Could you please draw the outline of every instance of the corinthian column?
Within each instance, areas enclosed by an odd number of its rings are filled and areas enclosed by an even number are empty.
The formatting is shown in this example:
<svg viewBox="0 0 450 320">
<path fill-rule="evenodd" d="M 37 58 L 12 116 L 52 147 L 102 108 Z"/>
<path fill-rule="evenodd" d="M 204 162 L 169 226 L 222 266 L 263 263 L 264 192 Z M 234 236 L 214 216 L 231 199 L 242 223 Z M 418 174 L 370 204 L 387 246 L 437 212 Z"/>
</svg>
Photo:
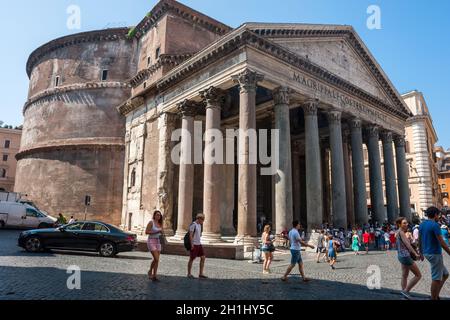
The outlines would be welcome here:
<svg viewBox="0 0 450 320">
<path fill-rule="evenodd" d="M 361 124 L 361 120 L 357 119 L 350 120 L 351 134 L 352 165 L 353 173 L 353 185 L 354 197 L 355 217 L 355 221 L 360 227 L 368 222 L 368 217 L 366 195 L 366 189 L 365 174 L 363 150 L 363 145 Z"/>
<path fill-rule="evenodd" d="M 277 151 L 279 155 L 279 165 L 277 169 L 277 173 L 275 187 L 275 199 L 276 233 L 279 234 L 285 229 L 289 229 L 293 219 L 292 183 L 291 154 L 290 120 L 289 115 L 289 89 L 285 87 L 280 87 L 273 92 L 275 116 L 275 129 L 279 130 L 279 139 Z"/>
<path fill-rule="evenodd" d="M 387 202 L 387 218 L 390 223 L 394 223 L 398 215 L 398 208 L 397 201 L 398 203 L 394 162 L 393 145 L 393 137 L 391 132 L 386 132 L 386 131 L 381 134 L 383 145 L 384 162 L 385 178 L 386 198 Z"/>
<path fill-rule="evenodd" d="M 186 100 L 178 105 L 178 111 L 182 119 L 182 125 L 181 148 L 180 155 L 179 178 L 178 207 L 178 220 L 176 233 L 174 238 L 177 240 L 182 240 L 192 220 L 193 204 L 194 178 L 193 148 L 194 138 L 194 118 L 199 109 L 199 105 L 192 101 Z"/>
<path fill-rule="evenodd" d="M 347 228 L 347 215 L 346 198 L 345 187 L 346 189 L 345 180 L 345 175 L 342 138 L 341 119 L 341 111 L 332 111 L 327 113 L 329 127 L 330 137 L 331 161 L 332 185 L 332 197 L 333 223 L 334 227 L 341 228 Z"/>
<path fill-rule="evenodd" d="M 202 240 L 206 243 L 221 242 L 221 224 L 220 205 L 221 195 L 223 191 L 221 183 L 223 182 L 222 170 L 223 158 L 221 163 L 217 163 L 213 161 L 214 153 L 218 151 L 214 149 L 215 135 L 220 131 L 221 121 L 221 107 L 224 97 L 224 92 L 217 88 L 212 87 L 199 93 L 206 102 L 205 144 L 204 183 L 203 209 L 205 216 L 205 220 L 203 227 Z"/>
<path fill-rule="evenodd" d="M 240 85 L 239 138 L 239 161 L 238 202 L 238 228 L 235 243 L 245 243 L 247 242 L 254 243 L 254 239 L 257 235 L 256 221 L 257 217 L 257 164 L 250 161 L 257 152 L 256 145 L 251 145 L 249 137 L 256 134 L 256 93 L 257 83 L 263 80 L 263 76 L 247 69 L 238 75 L 231 78 Z"/>
<path fill-rule="evenodd" d="M 400 216 L 407 218 L 410 223 L 412 217 L 410 203 L 410 196 L 408 178 L 408 169 L 406 160 L 405 145 L 405 140 L 403 136 L 396 136 L 394 141 L 395 145 L 396 155 L 397 173 L 398 185 L 398 189 L 400 208 Z"/>
<path fill-rule="evenodd" d="M 372 223 L 378 221 L 380 224 L 384 222 L 385 217 L 383 190 L 381 171 L 381 164 L 379 142 L 379 128 L 376 126 L 370 126 L 367 131 L 368 137 L 368 147 L 369 163 L 370 185 L 371 204 L 372 212 Z"/>
<path fill-rule="evenodd" d="M 166 235 L 170 236 L 174 235 L 173 216 L 173 164 L 171 160 L 171 137 L 176 117 L 174 114 L 166 113 L 162 113 L 158 119 L 159 139 L 158 164 L 157 183 L 158 207 L 164 215 L 164 229 Z"/>
<path fill-rule="evenodd" d="M 318 100 L 308 100 L 303 106 L 305 117 L 305 151 L 306 173 L 307 219 L 308 231 L 311 232 L 321 226 L 323 217 L 323 206 L 322 189 L 320 149 L 318 123 L 317 113 L 319 104 Z"/>
</svg>

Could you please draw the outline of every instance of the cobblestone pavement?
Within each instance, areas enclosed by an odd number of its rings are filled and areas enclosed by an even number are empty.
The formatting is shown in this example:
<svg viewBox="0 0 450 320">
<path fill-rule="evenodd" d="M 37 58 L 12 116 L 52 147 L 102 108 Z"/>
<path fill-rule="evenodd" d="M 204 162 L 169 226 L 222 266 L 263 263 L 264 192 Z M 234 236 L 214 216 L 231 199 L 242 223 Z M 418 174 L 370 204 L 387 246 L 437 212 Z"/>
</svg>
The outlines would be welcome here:
<svg viewBox="0 0 450 320">
<path fill-rule="evenodd" d="M 244 300 L 253 299 L 263 300 L 268 299 L 360 299 L 383 300 L 402 299 L 399 293 L 400 271 L 395 252 L 372 252 L 368 255 L 355 256 L 351 253 L 339 254 L 336 270 L 332 271 L 326 263 L 316 263 L 312 254 L 303 252 L 306 275 L 314 280 L 309 283 L 301 283 L 297 268 L 287 283 L 280 282 L 280 278 L 288 265 L 290 256 L 287 251 L 276 252 L 271 275 L 261 275 L 262 265 L 247 262 L 217 259 L 207 259 L 206 272 L 210 279 L 204 280 L 186 278 L 187 257 L 163 255 L 160 265 L 161 282 L 155 283 L 149 282 L 146 274 L 151 261 L 150 254 L 141 252 L 120 253 L 117 258 L 102 258 L 95 254 L 54 252 L 35 254 L 27 253 L 16 245 L 19 230 L 0 230 L 0 300 L 37 299 L 121 299 L 191 299 L 195 300 L 210 299 Z M 424 277 L 415 289 L 415 299 L 428 299 L 430 276 L 428 263 L 424 262 L 419 265 Z M 68 277 L 67 268 L 75 264 L 81 268 L 81 290 L 69 290 L 66 285 Z M 368 290 L 367 281 L 371 274 L 367 272 L 370 265 L 379 265 L 381 276 L 381 289 Z M 450 298 L 450 284 L 446 284 L 442 292 L 442 298 Z M 450 258 L 446 255 L 445 262 L 450 267 Z M 194 266 L 194 274 L 198 272 L 198 261 Z"/>
</svg>

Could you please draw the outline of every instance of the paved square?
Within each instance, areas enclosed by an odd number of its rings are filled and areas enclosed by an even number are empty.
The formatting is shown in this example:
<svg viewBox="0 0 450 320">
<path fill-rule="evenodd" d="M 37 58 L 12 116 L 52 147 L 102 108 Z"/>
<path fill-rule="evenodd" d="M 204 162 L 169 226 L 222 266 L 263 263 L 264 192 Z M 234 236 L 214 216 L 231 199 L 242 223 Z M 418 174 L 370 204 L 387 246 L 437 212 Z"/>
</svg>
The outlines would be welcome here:
<svg viewBox="0 0 450 320">
<path fill-rule="evenodd" d="M 305 284 L 300 281 L 297 268 L 287 284 L 279 281 L 288 264 L 290 256 L 287 251 L 276 253 L 271 275 L 261 274 L 262 264 L 252 264 L 247 261 L 236 261 L 217 259 L 207 259 L 206 272 L 210 279 L 206 280 L 190 280 L 185 277 L 186 273 L 187 257 L 163 255 L 160 265 L 160 283 L 152 283 L 147 278 L 147 273 L 151 259 L 149 254 L 141 252 L 123 253 L 112 259 L 102 258 L 95 254 L 54 252 L 37 254 L 28 254 L 16 245 L 19 231 L 9 230 L 0 230 L 0 299 L 65 299 L 190 299 L 194 300 L 215 299 L 239 300 L 244 299 L 293 299 L 297 300 L 338 299 L 400 299 L 400 271 L 395 252 L 372 252 L 368 255 L 354 256 L 351 252 L 339 255 L 335 271 L 331 271 L 328 265 L 324 263 L 317 264 L 311 254 L 303 252 L 306 274 L 315 281 Z M 428 298 L 430 280 L 429 265 L 425 262 L 418 264 L 424 277 L 415 289 L 415 296 L 419 299 Z M 81 270 L 81 290 L 69 290 L 66 285 L 69 275 L 66 270 L 70 265 L 78 265 Z M 366 272 L 371 264 L 379 266 L 381 273 L 381 290 L 369 290 L 366 284 L 370 274 Z M 441 298 L 450 298 L 450 286 L 446 283 L 441 294 Z M 450 267 L 450 258 L 445 256 L 445 264 Z M 194 266 L 194 274 L 198 274 L 198 261 Z"/>
</svg>

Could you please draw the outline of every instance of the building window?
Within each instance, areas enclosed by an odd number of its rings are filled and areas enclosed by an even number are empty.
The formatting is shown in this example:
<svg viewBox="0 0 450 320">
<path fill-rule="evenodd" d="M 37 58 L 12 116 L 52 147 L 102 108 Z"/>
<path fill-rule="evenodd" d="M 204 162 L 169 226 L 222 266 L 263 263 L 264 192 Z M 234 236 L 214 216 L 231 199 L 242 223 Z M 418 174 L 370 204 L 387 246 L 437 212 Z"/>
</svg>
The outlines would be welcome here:
<svg viewBox="0 0 450 320">
<path fill-rule="evenodd" d="M 146 89 L 147 85 L 147 82 L 144 82 L 143 84 L 143 88 Z"/>
<path fill-rule="evenodd" d="M 137 169 L 133 168 L 130 179 L 130 186 L 133 187 L 135 186 L 136 182 L 136 170 Z"/>
<path fill-rule="evenodd" d="M 2 178 L 6 178 L 6 169 L 2 169 L 4 168 L 0 169 L 0 177 Z"/>
<path fill-rule="evenodd" d="M 4 148 L 7 149 L 9 149 L 11 144 L 10 140 L 5 140 Z"/>
<path fill-rule="evenodd" d="M 160 55 L 160 47 L 158 47 L 155 52 L 155 59 L 158 59 Z"/>
<path fill-rule="evenodd" d="M 150 66 L 151 64 L 151 57 L 148 57 L 147 60 L 147 65 Z"/>
<path fill-rule="evenodd" d="M 409 141 L 405 141 L 405 151 L 407 154 L 410 153 L 410 145 Z"/>
<path fill-rule="evenodd" d="M 56 76 L 55 81 L 55 87 L 59 87 L 60 83 L 60 76 Z"/>
<path fill-rule="evenodd" d="M 102 71 L 101 81 L 106 81 L 108 77 L 108 69 L 107 71 L 106 69 Z"/>
<path fill-rule="evenodd" d="M 8 155 L 3 155 L 3 160 L 4 162 L 8 161 Z"/>
</svg>

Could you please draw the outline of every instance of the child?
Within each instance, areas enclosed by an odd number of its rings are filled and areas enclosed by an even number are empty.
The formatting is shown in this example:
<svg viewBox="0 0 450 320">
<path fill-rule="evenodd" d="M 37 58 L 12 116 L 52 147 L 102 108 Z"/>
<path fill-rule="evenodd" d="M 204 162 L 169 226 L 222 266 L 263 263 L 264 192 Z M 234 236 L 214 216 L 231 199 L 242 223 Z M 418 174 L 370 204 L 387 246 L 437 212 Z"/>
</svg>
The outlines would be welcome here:
<svg viewBox="0 0 450 320">
<path fill-rule="evenodd" d="M 335 269 L 334 265 L 336 262 L 336 256 L 337 258 L 336 251 L 337 251 L 336 242 L 333 238 L 333 234 L 329 236 L 328 247 L 328 255 L 330 262 L 330 266 L 333 270 Z"/>
</svg>

